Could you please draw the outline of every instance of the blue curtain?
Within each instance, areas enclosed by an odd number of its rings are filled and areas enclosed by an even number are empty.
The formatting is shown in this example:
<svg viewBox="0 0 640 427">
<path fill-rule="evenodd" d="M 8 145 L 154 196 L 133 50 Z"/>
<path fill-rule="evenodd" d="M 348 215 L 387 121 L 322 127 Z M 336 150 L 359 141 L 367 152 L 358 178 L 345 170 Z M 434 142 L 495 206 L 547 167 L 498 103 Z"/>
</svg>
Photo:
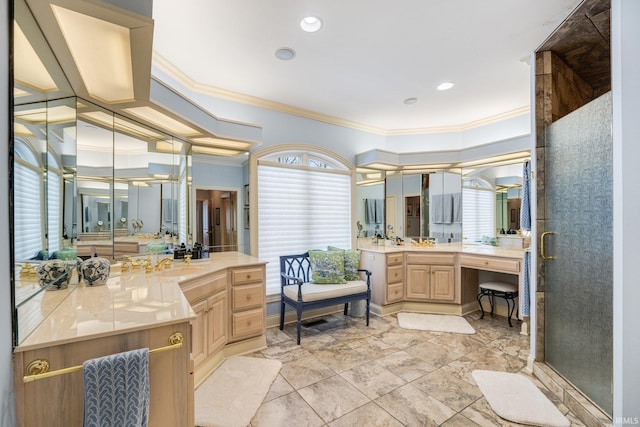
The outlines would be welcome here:
<svg viewBox="0 0 640 427">
<path fill-rule="evenodd" d="M 526 230 L 531 230 L 531 222 L 530 199 L 530 185 L 531 177 L 530 162 L 526 161 L 523 166 L 522 193 L 521 204 L 520 221 L 520 225 L 521 229 Z"/>
</svg>

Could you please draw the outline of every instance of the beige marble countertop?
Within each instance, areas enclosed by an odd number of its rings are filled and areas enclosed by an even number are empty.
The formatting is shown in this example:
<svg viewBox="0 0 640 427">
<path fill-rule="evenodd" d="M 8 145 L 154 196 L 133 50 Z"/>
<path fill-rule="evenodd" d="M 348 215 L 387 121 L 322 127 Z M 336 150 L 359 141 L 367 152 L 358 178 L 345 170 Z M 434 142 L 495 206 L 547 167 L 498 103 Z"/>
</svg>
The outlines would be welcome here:
<svg viewBox="0 0 640 427">
<path fill-rule="evenodd" d="M 35 300 L 30 310 L 40 311 L 42 306 L 52 303 L 56 306 L 24 340 L 13 350 L 18 352 L 143 329 L 195 319 L 195 315 L 180 288 L 180 282 L 191 278 L 200 276 L 231 267 L 246 266 L 266 263 L 257 258 L 236 252 L 212 253 L 210 260 L 192 261 L 190 267 L 186 268 L 184 262 L 175 261 L 169 269 L 152 273 L 137 270 L 121 273 L 118 264 L 113 264 L 111 276 L 105 285 L 90 287 L 83 284 L 61 291 L 42 291 L 42 297 Z M 156 261 L 152 256 L 152 262 Z"/>
<path fill-rule="evenodd" d="M 413 251 L 418 252 L 453 252 L 474 255 L 484 255 L 497 257 L 514 258 L 522 259 L 525 249 L 510 248 L 477 244 L 443 243 L 428 247 L 417 247 L 407 243 L 400 246 L 390 246 L 369 244 L 369 243 L 358 242 L 358 249 L 381 253 L 389 253 Z"/>
</svg>

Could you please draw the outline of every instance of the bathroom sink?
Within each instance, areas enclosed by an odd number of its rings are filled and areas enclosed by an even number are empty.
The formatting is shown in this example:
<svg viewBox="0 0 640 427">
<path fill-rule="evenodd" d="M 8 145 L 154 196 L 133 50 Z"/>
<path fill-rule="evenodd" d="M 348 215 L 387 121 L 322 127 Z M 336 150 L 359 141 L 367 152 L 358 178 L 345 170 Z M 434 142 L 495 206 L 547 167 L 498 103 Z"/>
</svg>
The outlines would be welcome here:
<svg viewBox="0 0 640 427">
<path fill-rule="evenodd" d="M 181 267 L 171 268 L 157 272 L 158 275 L 168 277 L 173 277 L 186 276 L 200 273 L 204 272 L 204 268 L 196 266 L 183 266 Z"/>
</svg>

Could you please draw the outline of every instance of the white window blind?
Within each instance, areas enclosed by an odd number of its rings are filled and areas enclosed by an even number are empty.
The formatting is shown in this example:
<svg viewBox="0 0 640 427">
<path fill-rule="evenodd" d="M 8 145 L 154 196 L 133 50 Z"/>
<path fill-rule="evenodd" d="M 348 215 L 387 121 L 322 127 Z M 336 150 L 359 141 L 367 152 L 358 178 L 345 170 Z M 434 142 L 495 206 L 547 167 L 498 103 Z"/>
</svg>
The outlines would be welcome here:
<svg viewBox="0 0 640 427">
<path fill-rule="evenodd" d="M 267 295 L 280 293 L 280 277 L 279 256 L 284 255 L 299 254 L 311 249 L 325 249 L 329 245 L 346 248 L 351 247 L 351 174 L 343 173 L 266 165 L 258 165 L 258 250 L 260 259 L 267 261 L 266 285 Z"/>
<path fill-rule="evenodd" d="M 187 209 L 188 187 L 188 167 L 187 162 L 184 158 L 187 156 L 181 156 L 179 173 L 180 177 L 179 180 L 179 201 L 178 224 L 178 234 L 180 242 L 188 243 L 187 228 Z"/>
<path fill-rule="evenodd" d="M 14 217 L 15 235 L 21 238 L 14 241 L 14 254 L 17 261 L 23 260 L 31 258 L 39 251 L 43 249 L 43 236 L 41 232 L 43 223 L 43 219 L 41 214 L 42 184 L 43 180 L 39 172 L 35 169 L 17 160 L 14 167 Z"/>
<path fill-rule="evenodd" d="M 495 192 L 491 189 L 463 188 L 463 237 L 469 242 L 480 241 L 483 236 L 495 237 Z"/>
<path fill-rule="evenodd" d="M 60 250 L 61 242 L 61 220 L 62 216 L 61 201 L 62 201 L 61 190 L 62 183 L 61 176 L 58 171 L 52 170 L 47 171 L 47 220 L 48 221 L 47 234 L 48 248 L 50 256 L 54 252 Z"/>
</svg>

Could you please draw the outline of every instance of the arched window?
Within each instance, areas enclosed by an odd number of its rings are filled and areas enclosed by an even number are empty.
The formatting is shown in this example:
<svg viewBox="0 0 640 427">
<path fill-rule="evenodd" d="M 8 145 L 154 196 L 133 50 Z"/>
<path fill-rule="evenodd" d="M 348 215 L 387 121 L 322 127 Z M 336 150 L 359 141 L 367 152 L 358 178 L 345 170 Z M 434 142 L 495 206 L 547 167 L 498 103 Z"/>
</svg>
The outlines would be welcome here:
<svg viewBox="0 0 640 427">
<path fill-rule="evenodd" d="M 36 154 L 27 143 L 19 139 L 15 139 L 14 144 L 15 159 L 14 166 L 14 217 L 15 235 L 20 236 L 14 243 L 14 251 L 16 260 L 23 260 L 32 258 L 39 251 L 45 248 L 45 240 L 42 230 L 44 230 L 43 204 L 44 198 L 44 182 L 42 174 L 42 164 Z"/>
<path fill-rule="evenodd" d="M 329 245 L 350 249 L 352 241 L 352 191 L 354 176 L 354 167 L 347 161 L 332 153 L 313 147 L 298 147 L 268 149 L 254 154 L 257 167 L 257 255 L 267 262 L 267 295 L 280 293 L 279 256 L 292 254 L 303 253 L 310 249 L 326 249 Z"/>
<path fill-rule="evenodd" d="M 470 242 L 481 241 L 483 236 L 495 237 L 496 232 L 495 221 L 496 205 L 495 188 L 486 180 L 478 176 L 463 180 L 463 238 Z"/>
</svg>

